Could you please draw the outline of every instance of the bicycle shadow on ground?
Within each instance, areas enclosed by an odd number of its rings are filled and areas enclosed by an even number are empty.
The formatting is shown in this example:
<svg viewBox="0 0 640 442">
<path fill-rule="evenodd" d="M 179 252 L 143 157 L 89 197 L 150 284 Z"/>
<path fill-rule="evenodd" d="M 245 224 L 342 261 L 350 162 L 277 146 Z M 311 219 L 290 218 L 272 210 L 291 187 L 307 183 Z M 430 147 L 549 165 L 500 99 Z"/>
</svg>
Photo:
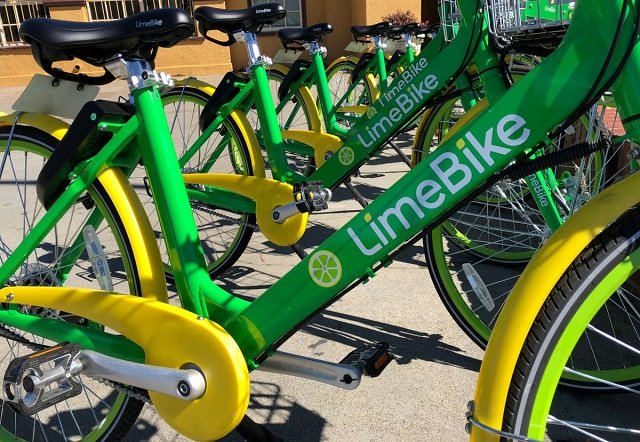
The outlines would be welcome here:
<svg viewBox="0 0 640 442">
<path fill-rule="evenodd" d="M 478 371 L 482 360 L 464 355 L 464 350 L 443 341 L 443 334 L 423 332 L 345 313 L 327 310 L 315 317 L 304 326 L 301 331 L 318 338 L 315 343 L 308 345 L 312 357 L 322 358 L 325 354 L 322 350 L 322 343 L 329 341 L 338 342 L 354 349 L 373 342 L 386 342 L 390 344 L 390 351 L 394 357 L 394 363 L 401 365 L 409 364 L 417 360 L 453 366 L 471 371 Z"/>
<path fill-rule="evenodd" d="M 353 349 L 374 342 L 388 342 L 397 364 L 408 364 L 416 360 L 439 363 L 458 367 L 472 371 L 478 371 L 481 360 L 465 355 L 462 349 L 444 342 L 442 334 L 424 332 L 329 309 L 312 318 L 301 328 L 301 332 L 314 337 L 307 347 L 310 352 L 307 356 L 320 358 L 324 357 L 323 344 L 330 341 L 339 343 Z M 248 300 L 255 299 L 263 290 L 271 285 L 277 276 L 255 271 L 254 269 L 235 267 L 234 271 L 217 281 L 225 289 Z M 231 278 L 238 277 L 237 281 Z M 246 279 L 252 282 L 247 284 Z"/>
<path fill-rule="evenodd" d="M 286 441 L 322 441 L 322 434 L 327 422 L 321 415 L 303 406 L 292 397 L 281 392 L 280 386 L 274 383 L 267 382 L 251 381 L 251 395 L 247 414 L 256 422 L 264 422 L 263 426 L 274 435 Z M 244 440 L 238 433 L 234 432 L 220 440 L 224 442 L 239 442 Z"/>
</svg>

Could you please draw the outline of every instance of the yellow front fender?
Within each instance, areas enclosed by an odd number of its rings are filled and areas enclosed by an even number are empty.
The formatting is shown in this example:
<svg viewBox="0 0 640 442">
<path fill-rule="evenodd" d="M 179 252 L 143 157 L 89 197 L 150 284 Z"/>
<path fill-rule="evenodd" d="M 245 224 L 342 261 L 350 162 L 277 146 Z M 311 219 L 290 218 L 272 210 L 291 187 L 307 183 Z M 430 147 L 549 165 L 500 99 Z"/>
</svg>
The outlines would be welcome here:
<svg viewBox="0 0 640 442">
<path fill-rule="evenodd" d="M 509 386 L 521 348 L 538 313 L 555 285 L 570 265 L 590 242 L 609 225 L 631 207 L 640 203 L 640 173 L 636 173 L 603 191 L 584 206 L 559 229 L 552 236 L 535 255 L 514 287 L 501 313 L 491 336 L 479 374 L 474 401 L 475 405 L 474 418 L 483 424 L 496 429 L 501 429 L 505 405 Z M 471 434 L 471 441 L 496 441 L 500 438 L 474 427 Z"/>
<path fill-rule="evenodd" d="M 174 81 L 174 88 L 178 88 L 189 87 L 193 88 L 198 89 L 206 94 L 210 96 L 214 94 L 215 88 L 214 86 L 206 82 L 197 79 L 192 77 Z"/>
</svg>

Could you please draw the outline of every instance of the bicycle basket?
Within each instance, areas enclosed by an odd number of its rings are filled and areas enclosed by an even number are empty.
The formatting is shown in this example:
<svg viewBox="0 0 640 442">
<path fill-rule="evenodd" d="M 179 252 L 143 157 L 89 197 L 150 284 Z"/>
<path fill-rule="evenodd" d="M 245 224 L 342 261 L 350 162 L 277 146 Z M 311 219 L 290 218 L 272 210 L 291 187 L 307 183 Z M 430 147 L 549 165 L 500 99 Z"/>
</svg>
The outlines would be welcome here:
<svg viewBox="0 0 640 442">
<path fill-rule="evenodd" d="M 493 34 L 507 38 L 514 39 L 542 34 L 564 34 L 572 18 L 575 6 L 575 0 L 485 0 L 490 19 L 489 31 Z"/>
<path fill-rule="evenodd" d="M 454 39 L 460 24 L 460 15 L 456 1 L 457 0 L 439 0 L 439 14 L 441 18 L 441 23 L 440 25 L 443 31 L 445 41 L 450 41 Z"/>
</svg>

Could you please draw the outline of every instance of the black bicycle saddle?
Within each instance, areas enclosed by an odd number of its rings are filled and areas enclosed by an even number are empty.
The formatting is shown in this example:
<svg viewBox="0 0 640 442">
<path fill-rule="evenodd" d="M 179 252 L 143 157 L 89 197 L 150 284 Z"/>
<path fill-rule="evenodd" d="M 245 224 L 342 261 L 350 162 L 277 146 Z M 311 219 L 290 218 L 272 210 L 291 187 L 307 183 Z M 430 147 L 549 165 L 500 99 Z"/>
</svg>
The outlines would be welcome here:
<svg viewBox="0 0 640 442">
<path fill-rule="evenodd" d="M 54 62 L 77 58 L 95 66 L 103 66 L 107 62 L 117 57 L 128 58 L 138 58 L 153 62 L 158 46 L 169 47 L 194 34 L 195 27 L 192 19 L 183 9 L 167 8 L 152 10 L 133 15 L 123 19 L 105 22 L 76 22 L 44 18 L 34 18 L 26 20 L 20 27 L 20 37 L 31 46 L 34 57 L 40 66 L 53 76 L 66 77 L 75 75 L 51 67 Z M 114 79 L 106 73 L 101 77 L 74 76 L 71 80 L 78 81 L 93 79 L 84 82 L 96 84 L 104 84 Z"/>
<path fill-rule="evenodd" d="M 275 3 L 264 3 L 247 8 L 231 10 L 204 6 L 197 8 L 194 13 L 194 17 L 198 23 L 200 32 L 204 35 L 211 30 L 215 30 L 230 34 L 241 31 L 250 32 L 257 32 L 265 25 L 274 23 L 285 18 L 287 12 L 282 5 Z"/>
<path fill-rule="evenodd" d="M 300 41 L 304 42 L 319 41 L 326 35 L 334 31 L 330 23 L 319 23 L 317 24 L 303 28 L 287 28 L 279 30 L 277 34 L 285 46 L 290 42 Z"/>
</svg>

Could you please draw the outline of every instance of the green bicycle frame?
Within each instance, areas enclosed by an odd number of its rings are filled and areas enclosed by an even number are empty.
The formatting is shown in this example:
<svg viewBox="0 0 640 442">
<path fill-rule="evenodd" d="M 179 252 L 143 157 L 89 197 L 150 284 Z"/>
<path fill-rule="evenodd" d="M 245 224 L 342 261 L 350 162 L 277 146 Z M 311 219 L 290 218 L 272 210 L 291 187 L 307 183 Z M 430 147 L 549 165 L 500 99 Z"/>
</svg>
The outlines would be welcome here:
<svg viewBox="0 0 640 442">
<path fill-rule="evenodd" d="M 250 303 L 235 297 L 213 283 L 207 274 L 194 220 L 159 95 L 154 86 L 134 91 L 137 114 L 121 127 L 110 126 L 116 134 L 99 153 L 76 170 L 77 176 L 6 262 L 0 268 L 0 277 L 5 281 L 15 272 L 26 255 L 33 250 L 55 223 L 88 188 L 105 165 L 120 163 L 118 156 L 128 148 L 138 146 L 150 181 L 183 308 L 222 324 L 236 340 L 251 368 L 255 368 L 265 356 L 302 323 L 354 284 L 375 276 L 377 266 L 389 264 L 393 252 L 424 229 L 440 221 L 454 207 L 491 179 L 498 172 L 545 140 L 547 134 L 558 122 L 567 119 L 584 101 L 605 88 L 626 54 L 626 45 L 634 34 L 635 14 L 624 10 L 628 17 L 619 33 L 616 31 L 624 0 L 618 0 L 603 8 L 598 0 L 582 0 L 563 44 L 528 75 L 496 100 L 484 112 L 468 123 L 461 134 L 442 144 L 434 155 L 429 156 L 311 253 L 257 299 Z M 442 61 L 477 46 L 482 35 L 478 30 L 484 25 L 484 13 L 476 0 L 462 0 L 460 4 L 462 24 L 457 38 L 430 63 L 418 57 L 412 75 L 396 79 L 388 91 L 353 131 L 355 143 L 341 147 L 356 151 L 369 146 L 372 127 L 390 127 L 391 132 L 401 124 L 402 116 L 415 114 L 457 74 L 458 67 Z M 638 113 L 631 113 L 640 94 L 630 74 L 622 78 L 614 89 L 619 106 L 628 120 Z M 63 322 L 55 332 L 57 340 L 78 340 L 77 334 L 88 336 L 90 332 Z M 103 342 L 93 343 L 97 351 L 128 353 L 120 337 L 105 337 Z M 600 25 L 594 30 L 588 13 L 590 9 L 599 13 Z M 547 85 L 546 94 L 533 104 L 529 98 L 539 91 L 540 85 Z M 14 325 L 31 331 L 30 321 L 15 319 Z M 403 80 L 402 92 L 394 94 L 394 84 Z M 635 75 L 638 71 L 638 59 L 631 64 Z M 637 119 L 629 126 L 634 130 L 640 129 Z M 615 34 L 623 44 L 612 45 Z M 10 312 L 2 311 L 0 320 L 4 321 Z M 340 161 L 340 150 L 330 161 Z M 105 348 L 105 340 L 116 348 Z M 134 351 L 130 350 L 130 358 L 135 359 Z"/>
</svg>

